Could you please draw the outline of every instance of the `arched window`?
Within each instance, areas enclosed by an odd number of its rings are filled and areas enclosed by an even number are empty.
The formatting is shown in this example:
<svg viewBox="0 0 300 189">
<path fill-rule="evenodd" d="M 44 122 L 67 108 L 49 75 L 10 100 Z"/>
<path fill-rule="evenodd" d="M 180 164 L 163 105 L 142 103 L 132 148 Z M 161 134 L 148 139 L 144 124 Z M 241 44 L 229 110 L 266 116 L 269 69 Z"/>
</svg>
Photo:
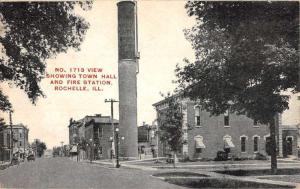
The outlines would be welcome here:
<svg viewBox="0 0 300 189">
<path fill-rule="evenodd" d="M 195 143 L 195 149 L 196 153 L 201 153 L 202 151 L 205 147 L 203 140 L 203 137 L 199 135 L 198 135 L 194 137 Z"/>
<path fill-rule="evenodd" d="M 196 127 L 200 127 L 201 125 L 200 109 L 200 107 L 198 106 L 196 106 L 194 107 L 195 111 L 195 125 Z"/>
<path fill-rule="evenodd" d="M 240 138 L 241 144 L 241 152 L 246 152 L 246 142 L 248 138 L 246 135 L 242 135 Z"/>
<path fill-rule="evenodd" d="M 258 135 L 254 135 L 253 138 L 253 150 L 254 152 L 258 152 L 259 150 L 259 139 L 260 137 Z"/>
<path fill-rule="evenodd" d="M 227 110 L 224 114 L 224 125 L 225 127 L 228 126 L 226 127 L 230 126 L 230 120 L 229 115 L 229 111 Z"/>
<path fill-rule="evenodd" d="M 223 137 L 224 143 L 224 148 L 227 149 L 234 148 L 235 146 L 232 141 L 232 137 L 228 135 L 226 135 Z"/>
</svg>

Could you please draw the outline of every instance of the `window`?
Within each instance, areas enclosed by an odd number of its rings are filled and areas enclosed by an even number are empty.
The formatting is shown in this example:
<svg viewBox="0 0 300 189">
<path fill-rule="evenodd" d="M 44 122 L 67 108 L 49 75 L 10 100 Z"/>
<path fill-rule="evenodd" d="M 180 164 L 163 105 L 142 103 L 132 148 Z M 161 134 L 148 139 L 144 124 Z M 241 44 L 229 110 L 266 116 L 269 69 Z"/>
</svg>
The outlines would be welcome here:
<svg viewBox="0 0 300 189">
<path fill-rule="evenodd" d="M 196 148 L 196 153 L 202 153 L 202 148 Z"/>
<path fill-rule="evenodd" d="M 229 126 L 229 111 L 227 110 L 224 114 L 224 126 Z"/>
<path fill-rule="evenodd" d="M 10 147 L 10 135 L 11 134 L 7 133 L 7 147 Z"/>
<path fill-rule="evenodd" d="M 195 152 L 198 153 L 202 153 L 204 148 L 205 148 L 205 146 L 203 142 L 203 137 L 199 135 L 198 135 L 194 137 L 195 143 Z"/>
<path fill-rule="evenodd" d="M 103 128 L 102 127 L 98 127 L 98 136 L 101 137 L 103 136 Z"/>
<path fill-rule="evenodd" d="M 21 147 L 22 146 L 22 142 L 20 140 L 19 142 L 19 146 Z"/>
<path fill-rule="evenodd" d="M 102 154 L 102 146 L 99 146 L 98 153 L 101 154 Z"/>
<path fill-rule="evenodd" d="M 230 148 L 234 148 L 236 146 L 233 144 L 232 137 L 228 135 L 226 135 L 223 137 L 224 143 L 224 149 Z"/>
<path fill-rule="evenodd" d="M 201 126 L 201 122 L 199 121 L 201 121 L 200 116 L 200 107 L 196 106 L 195 109 L 195 126 Z"/>
<path fill-rule="evenodd" d="M 99 126 L 95 128 L 94 132 L 94 136 L 96 140 L 98 140 L 102 137 L 103 133 L 103 128 Z"/>
<path fill-rule="evenodd" d="M 20 138 L 22 138 L 22 133 L 20 133 Z"/>
<path fill-rule="evenodd" d="M 241 137 L 241 152 L 246 152 L 246 137 Z"/>
<path fill-rule="evenodd" d="M 254 147 L 253 145 L 254 151 L 254 152 L 258 152 L 258 145 L 259 137 L 258 136 L 254 136 L 253 139 L 253 143 Z"/>
</svg>

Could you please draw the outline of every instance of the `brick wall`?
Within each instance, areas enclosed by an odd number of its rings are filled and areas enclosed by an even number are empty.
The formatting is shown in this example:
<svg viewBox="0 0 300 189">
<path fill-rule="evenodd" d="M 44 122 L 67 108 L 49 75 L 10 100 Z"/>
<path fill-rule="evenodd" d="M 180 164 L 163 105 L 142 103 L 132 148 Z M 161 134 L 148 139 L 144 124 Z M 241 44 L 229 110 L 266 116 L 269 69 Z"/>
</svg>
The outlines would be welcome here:
<svg viewBox="0 0 300 189">
<path fill-rule="evenodd" d="M 244 115 L 237 115 L 233 113 L 229 113 L 229 126 L 224 126 L 224 115 L 216 116 L 210 116 L 210 113 L 200 110 L 200 126 L 196 126 L 195 119 L 195 103 L 192 101 L 181 99 L 183 104 L 187 109 L 183 111 L 187 114 L 186 116 L 186 124 L 188 125 L 187 138 L 188 157 L 191 159 L 214 159 L 218 151 L 223 151 L 225 142 L 223 136 L 230 136 L 231 140 L 235 147 L 231 148 L 230 155 L 234 157 L 246 158 L 253 158 L 257 152 L 266 155 L 266 151 L 265 149 L 266 143 L 265 139 L 269 134 L 269 130 L 268 126 L 259 124 L 256 126 L 254 125 L 254 121 Z M 205 147 L 201 151 L 196 152 L 196 144 L 195 137 L 198 136 L 202 136 Z M 164 146 L 160 141 L 159 146 L 159 156 L 165 156 L 168 150 Z M 245 148 L 245 152 L 241 152 L 241 138 L 242 136 L 246 137 Z M 258 137 L 258 151 L 254 153 L 254 137 Z M 166 108 L 161 104 L 155 108 L 161 107 Z"/>
<path fill-rule="evenodd" d="M 256 136 L 258 137 L 258 152 L 264 154 L 265 154 L 265 143 L 264 136 L 268 135 L 269 131 L 267 126 L 258 124 L 257 126 L 254 126 L 254 121 L 251 119 L 243 115 L 237 115 L 233 113 L 229 113 L 229 126 L 224 126 L 224 115 L 216 116 L 210 116 L 210 113 L 201 110 L 200 114 L 201 126 L 196 128 L 195 123 L 195 108 L 194 110 L 195 104 L 192 102 L 187 102 L 187 109 L 188 123 L 192 129 L 188 131 L 188 134 L 189 158 L 212 158 L 216 157 L 217 152 L 224 150 L 224 141 L 223 137 L 226 135 L 231 136 L 233 144 L 236 146 L 231 149 L 231 155 L 239 157 L 252 157 L 255 155 L 254 150 L 254 142 L 253 137 Z M 195 142 L 194 137 L 198 135 L 203 136 L 203 142 L 205 146 L 201 153 L 196 153 Z M 246 152 L 241 152 L 241 136 L 246 136 Z"/>
<path fill-rule="evenodd" d="M 298 156 L 297 141 L 298 134 L 298 130 L 294 129 L 296 130 L 288 129 L 290 130 L 283 130 L 282 135 L 283 154 L 283 157 L 286 157 L 290 155 L 297 156 Z"/>
</svg>

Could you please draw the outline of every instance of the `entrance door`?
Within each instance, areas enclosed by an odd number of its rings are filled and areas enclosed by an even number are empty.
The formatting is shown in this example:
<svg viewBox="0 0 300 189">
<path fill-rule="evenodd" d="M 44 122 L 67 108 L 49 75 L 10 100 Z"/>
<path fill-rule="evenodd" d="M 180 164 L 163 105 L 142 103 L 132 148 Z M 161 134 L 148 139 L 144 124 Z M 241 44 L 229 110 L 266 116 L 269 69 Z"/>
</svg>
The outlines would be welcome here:
<svg viewBox="0 0 300 189">
<path fill-rule="evenodd" d="M 266 154 L 270 156 L 271 154 L 271 138 L 270 137 L 266 137 L 266 145 L 265 143 Z"/>
<path fill-rule="evenodd" d="M 286 146 L 287 150 L 286 148 L 287 152 L 286 150 L 287 154 L 288 155 L 292 155 L 293 153 L 292 154 L 293 150 L 293 142 L 292 137 L 288 137 L 286 141 Z"/>
</svg>

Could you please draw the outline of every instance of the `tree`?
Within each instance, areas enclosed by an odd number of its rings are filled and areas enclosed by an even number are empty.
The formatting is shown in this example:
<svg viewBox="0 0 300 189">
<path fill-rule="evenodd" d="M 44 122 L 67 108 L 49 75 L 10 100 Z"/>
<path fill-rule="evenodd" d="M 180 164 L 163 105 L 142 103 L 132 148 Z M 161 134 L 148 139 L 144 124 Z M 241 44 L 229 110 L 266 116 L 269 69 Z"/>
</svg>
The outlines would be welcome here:
<svg viewBox="0 0 300 189">
<path fill-rule="evenodd" d="M 190 1 L 185 5 L 189 16 L 195 16 L 197 21 L 195 26 L 185 31 L 186 38 L 190 41 L 195 52 L 196 60 L 192 62 L 186 59 L 184 60 L 187 64 L 182 67 L 177 66 L 176 71 L 180 90 L 184 90 L 184 94 L 192 99 L 197 99 L 202 108 L 208 111 L 213 115 L 219 115 L 229 110 L 238 114 L 244 114 L 253 119 L 263 124 L 268 124 L 270 128 L 270 134 L 272 146 L 271 159 L 271 166 L 273 174 L 277 172 L 276 146 L 275 129 L 275 116 L 288 108 L 288 104 L 289 96 L 284 95 L 280 92 L 290 89 L 295 92 L 296 86 L 299 80 L 298 76 L 299 68 L 298 64 L 299 60 L 299 54 L 298 50 L 299 40 L 299 2 L 208 2 Z"/>
<path fill-rule="evenodd" d="M 5 119 L 0 117 L 0 129 L 6 126 L 4 125 L 6 124 L 4 120 Z"/>
<path fill-rule="evenodd" d="M 53 147 L 53 152 L 52 153 L 53 157 L 59 156 L 59 155 L 61 151 L 61 147 Z"/>
<path fill-rule="evenodd" d="M 78 145 L 79 149 L 83 149 L 81 150 L 85 151 L 87 150 L 88 143 L 87 140 L 83 137 L 80 137 L 79 140 Z"/>
<path fill-rule="evenodd" d="M 39 143 L 38 142 L 37 150 L 39 158 L 40 157 L 42 156 L 47 148 L 46 144 L 43 142 Z"/>
<path fill-rule="evenodd" d="M 59 53 L 65 52 L 70 48 L 79 49 L 89 25 L 83 18 L 75 14 L 74 10 L 78 4 L 85 10 L 91 9 L 91 2 L 15 2 L 11 3 L 7 2 L 0 2 L 0 48 L 1 52 L 0 57 L 0 82 L 8 82 L 12 85 L 14 85 L 25 91 L 30 100 L 35 103 L 38 97 L 44 96 L 39 84 L 44 75 L 46 66 L 45 61 L 51 57 L 55 56 Z M 4 111 L 8 111 L 12 109 L 7 97 L 0 88 L 0 110 Z"/>
<path fill-rule="evenodd" d="M 36 153 L 37 157 L 41 157 L 44 153 L 44 152 L 47 148 L 46 144 L 40 140 L 38 139 L 36 139 L 32 144 L 32 146 L 35 150 L 37 154 Z"/>
<path fill-rule="evenodd" d="M 165 98 L 163 102 L 167 104 L 167 108 L 162 110 L 159 110 L 158 115 L 159 130 L 160 132 L 159 134 L 160 140 L 168 145 L 170 149 L 173 153 L 174 161 L 174 168 L 175 166 L 176 153 L 180 151 L 182 147 L 183 141 L 182 137 L 183 133 L 182 129 L 183 115 L 180 104 L 177 100 L 175 96 L 171 96 L 169 93 Z"/>
</svg>

